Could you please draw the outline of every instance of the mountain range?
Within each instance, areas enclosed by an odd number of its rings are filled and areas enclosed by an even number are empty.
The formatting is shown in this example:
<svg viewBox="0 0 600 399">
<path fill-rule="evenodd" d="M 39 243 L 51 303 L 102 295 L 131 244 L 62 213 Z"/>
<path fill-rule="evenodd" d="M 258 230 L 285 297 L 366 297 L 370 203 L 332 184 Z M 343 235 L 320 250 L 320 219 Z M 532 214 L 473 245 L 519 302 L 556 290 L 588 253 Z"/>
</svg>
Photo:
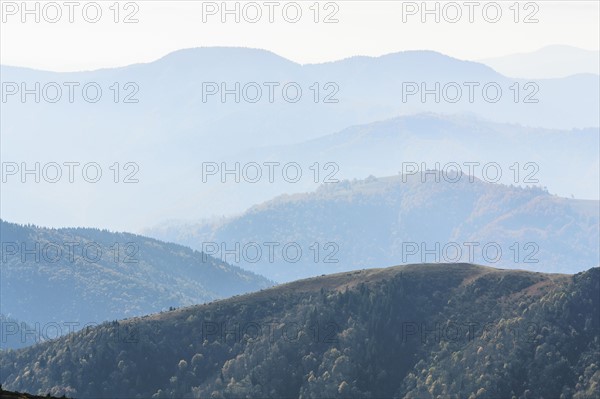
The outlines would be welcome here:
<svg viewBox="0 0 600 399">
<path fill-rule="evenodd" d="M 2 196 L 4 217 L 17 222 L 56 226 L 109 226 L 117 230 L 135 231 L 147 225 L 147 221 L 162 218 L 194 219 L 240 211 L 252 203 L 232 203 L 228 196 L 219 194 L 223 201 L 210 201 L 199 204 L 196 200 L 222 188 L 202 184 L 202 165 L 265 146 L 284 146 L 316 139 L 353 126 L 426 112 L 466 115 L 499 123 L 513 123 L 525 126 L 569 130 L 600 126 L 597 110 L 600 106 L 597 74 L 581 74 L 564 78 L 535 80 L 507 78 L 482 63 L 460 60 L 431 51 L 409 51 L 377 57 L 356 57 L 323 64 L 299 65 L 267 51 L 243 48 L 197 48 L 174 52 L 154 62 L 119 68 L 73 73 L 57 73 L 1 65 L 3 107 L 1 156 L 4 162 L 18 167 L 16 174 L 7 176 Z M 81 176 L 83 167 L 90 163 L 100 165 L 101 181 L 90 183 Z M 34 169 L 37 161 L 39 173 L 48 172 L 38 183 L 31 174 L 22 179 L 22 171 Z M 67 162 L 79 162 L 73 182 L 69 181 Z M 112 211 L 123 202 L 137 205 L 125 213 Z M 438 96 L 421 97 L 422 89 L 434 89 L 439 82 Z M 60 164 L 62 177 L 58 183 L 49 183 L 57 173 L 51 163 Z M 233 94 L 226 95 L 225 100 L 218 94 L 236 87 L 239 82 L 238 98 Z M 498 86 L 503 94 L 496 103 L 491 101 Z M 298 86 L 303 95 L 294 103 Z M 252 103 L 260 88 L 263 97 Z M 271 82 L 274 88 L 272 103 L 269 96 Z M 472 101 L 467 87 L 474 87 Z M 454 102 L 457 89 L 463 94 Z M 208 91 L 217 89 L 219 93 L 210 96 Z M 409 90 L 418 90 L 417 94 L 409 95 Z M 31 89 L 35 94 L 22 94 Z M 55 212 L 42 212 L 51 207 Z"/>
<path fill-rule="evenodd" d="M 300 143 L 282 146 L 266 145 L 260 148 L 231 154 L 222 159 L 230 170 L 236 162 L 242 165 L 261 164 L 263 178 L 255 183 L 241 178 L 241 183 L 235 183 L 231 175 L 222 177 L 223 165 L 218 163 L 219 172 L 207 177 L 203 187 L 208 187 L 191 198 L 204 208 L 215 202 L 238 210 L 242 202 L 261 203 L 277 195 L 297 193 L 313 190 L 321 183 L 344 179 L 363 178 L 370 176 L 385 176 L 417 170 L 436 169 L 457 170 L 489 182 L 524 185 L 536 184 L 547 187 L 553 194 L 584 199 L 597 199 L 600 188 L 600 158 L 597 150 L 600 146 L 600 130 L 596 128 L 566 130 L 533 128 L 507 123 L 495 123 L 469 115 L 442 115 L 427 113 L 394 118 L 364 125 L 352 126 L 335 133 Z M 293 162 L 301 166 L 302 178 L 297 181 L 282 178 L 284 166 Z M 279 162 L 272 182 L 267 179 L 267 162 Z M 245 175 L 254 177 L 250 167 Z M 294 178 L 294 168 L 287 174 Z"/>
</svg>

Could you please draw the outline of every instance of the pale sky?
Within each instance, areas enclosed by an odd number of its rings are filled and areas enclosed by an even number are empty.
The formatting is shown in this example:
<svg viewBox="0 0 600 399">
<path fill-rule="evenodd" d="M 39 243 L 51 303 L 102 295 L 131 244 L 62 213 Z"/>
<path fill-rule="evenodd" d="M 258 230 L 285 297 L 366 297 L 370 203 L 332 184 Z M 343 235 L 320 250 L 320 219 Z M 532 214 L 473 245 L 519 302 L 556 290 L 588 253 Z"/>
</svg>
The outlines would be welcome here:
<svg viewBox="0 0 600 399">
<path fill-rule="evenodd" d="M 239 2 L 240 24 L 234 21 L 235 15 L 230 15 L 225 23 L 221 23 L 222 2 L 190 1 L 123 1 L 119 3 L 118 23 L 114 23 L 115 13 L 114 1 L 77 1 L 73 9 L 73 23 L 69 22 L 69 8 L 64 1 L 27 1 L 27 7 L 32 10 L 38 5 L 40 22 L 35 22 L 36 15 L 23 15 L 22 1 L 4 1 L 0 2 L 1 19 L 0 40 L 0 62 L 4 64 L 59 71 L 85 70 L 119 66 L 152 61 L 178 49 L 211 46 L 240 46 L 266 49 L 299 63 L 316 63 L 341 59 L 356 55 L 375 56 L 405 50 L 435 50 L 454 57 L 473 60 L 535 50 L 548 45 L 561 44 L 592 50 L 600 49 L 599 1 L 522 1 L 514 8 L 515 1 L 476 1 L 472 9 L 474 21 L 469 23 L 469 1 L 443 2 L 427 1 L 428 7 L 439 6 L 440 22 L 436 24 L 433 13 L 425 23 L 421 22 L 422 2 L 357 0 L 331 1 L 321 0 L 318 5 L 319 13 L 315 16 L 315 1 L 274 1 L 275 5 L 268 5 L 269 1 L 228 1 L 227 6 L 233 9 Z M 284 20 L 283 7 L 287 10 L 286 18 L 292 20 L 299 5 L 302 14 L 298 23 L 291 23 Z M 91 23 L 84 20 L 83 7 L 87 10 L 86 18 L 95 19 L 97 7 L 102 11 L 99 22 Z M 137 23 L 123 23 L 123 19 L 130 13 Z M 496 17 L 497 4 L 502 13 L 497 23 L 488 22 Z M 256 24 L 247 21 L 257 16 L 257 9 L 263 14 Z M 448 21 L 457 17 L 457 9 L 463 14 L 456 24 Z M 328 14 L 338 23 L 323 23 Z M 56 24 L 48 21 L 57 18 L 57 9 L 62 15 Z M 537 23 L 524 23 L 525 18 L 538 19 Z M 272 8 L 274 21 L 269 23 L 269 12 Z M 517 7 L 519 23 L 514 22 Z"/>
</svg>

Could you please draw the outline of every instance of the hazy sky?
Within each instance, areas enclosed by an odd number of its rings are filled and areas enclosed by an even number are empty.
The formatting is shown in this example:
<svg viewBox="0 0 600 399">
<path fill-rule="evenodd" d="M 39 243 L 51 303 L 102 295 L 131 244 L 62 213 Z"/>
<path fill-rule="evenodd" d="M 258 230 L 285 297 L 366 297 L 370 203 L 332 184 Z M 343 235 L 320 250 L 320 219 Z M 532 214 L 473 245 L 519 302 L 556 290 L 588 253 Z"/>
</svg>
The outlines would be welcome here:
<svg viewBox="0 0 600 399">
<path fill-rule="evenodd" d="M 36 14 L 23 14 L 22 1 L 0 1 L 2 16 L 0 47 L 2 64 L 23 66 L 60 71 L 92 69 L 152 61 L 178 49 L 207 46 L 237 46 L 263 48 L 300 63 L 312 63 L 335 60 L 355 55 L 377 55 L 410 49 L 430 49 L 463 59 L 477 59 L 535 50 L 550 44 L 564 44 L 592 50 L 599 49 L 599 1 L 522 1 L 515 7 L 515 1 L 474 1 L 441 2 L 427 1 L 427 7 L 432 10 L 438 5 L 440 22 L 436 23 L 435 14 L 427 15 L 426 23 L 422 22 L 422 2 L 357 0 L 329 2 L 322 1 L 315 7 L 315 1 L 239 1 L 227 1 L 227 7 L 232 10 L 238 2 L 240 22 L 236 23 L 234 14 L 228 15 L 225 23 L 221 22 L 223 2 L 193 1 L 121 1 L 116 8 L 113 1 L 77 1 L 71 10 L 64 1 L 48 2 L 27 1 L 29 10 L 39 9 L 39 23 L 35 21 Z M 302 12 L 297 23 L 287 22 L 294 20 L 298 9 Z M 139 21 L 135 23 L 123 23 L 126 16 Z M 97 23 L 87 22 L 95 20 L 98 8 L 102 13 Z M 324 24 L 326 17 L 337 22 Z M 69 23 L 70 9 L 74 22 Z M 118 23 L 114 22 L 118 8 Z M 524 23 L 526 19 L 539 22 Z M 502 14 L 497 18 L 498 7 Z M 274 22 L 269 22 L 270 13 Z"/>
</svg>

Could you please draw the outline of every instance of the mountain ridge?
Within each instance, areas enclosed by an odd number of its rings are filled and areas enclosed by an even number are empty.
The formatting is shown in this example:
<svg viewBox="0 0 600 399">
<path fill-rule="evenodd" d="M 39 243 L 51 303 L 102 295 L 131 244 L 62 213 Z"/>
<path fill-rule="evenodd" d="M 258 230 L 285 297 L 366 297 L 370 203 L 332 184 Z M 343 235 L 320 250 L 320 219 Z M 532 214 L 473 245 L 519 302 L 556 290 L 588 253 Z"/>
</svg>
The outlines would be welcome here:
<svg viewBox="0 0 600 399">
<path fill-rule="evenodd" d="M 322 397 L 484 397 L 557 397 L 561 393 L 572 399 L 592 399 L 600 377 L 600 371 L 593 361 L 600 352 L 597 290 L 600 282 L 600 267 L 573 275 L 552 274 L 489 268 L 470 264 L 417 264 L 389 268 L 355 271 L 299 281 L 244 296 L 103 325 L 25 349 L 4 353 L 0 362 L 5 388 L 79 397 L 180 397 Z M 123 342 L 116 333 L 128 331 L 135 340 Z M 313 337 L 316 327 L 325 329 Z M 556 361 L 544 358 L 547 351 Z"/>
<path fill-rule="evenodd" d="M 271 286 L 272 281 L 180 245 L 128 233 L 112 233 L 98 229 L 78 228 L 50 229 L 25 226 L 2 221 L 0 225 L 2 243 L 1 262 L 2 313 L 34 327 L 38 337 L 56 333 L 48 330 L 50 325 L 57 325 L 61 336 L 75 325 L 76 329 L 129 315 L 139 315 L 172 307 L 203 302 Z M 22 331 L 3 330 L 3 345 L 10 343 L 6 338 L 18 338 Z M 16 344 L 30 344 L 30 339 Z M 2 323 L 17 326 L 21 323 Z M 47 296 L 55 299 L 47 302 Z"/>
<path fill-rule="evenodd" d="M 496 57 L 487 58 L 478 60 L 478 61 L 486 64 L 506 76 L 536 78 L 544 78 L 548 79 L 562 77 L 566 77 L 583 73 L 588 73 L 596 75 L 600 75 L 600 52 L 596 50 L 589 50 L 567 45 L 550 45 L 530 52 L 522 52 Z"/>
<path fill-rule="evenodd" d="M 62 74 L 68 74 L 89 73 L 141 66 L 152 64 L 183 56 L 197 56 L 201 53 L 220 51 L 241 51 L 258 55 L 263 54 L 296 66 L 307 67 L 342 63 L 346 61 L 361 60 L 373 60 L 389 58 L 404 55 L 432 55 L 436 57 L 448 58 L 456 61 L 468 63 L 479 64 L 492 70 L 494 69 L 478 60 L 473 60 L 463 59 L 442 53 L 443 52 L 432 50 L 402 50 L 383 54 L 375 56 L 363 55 L 357 55 L 339 59 L 337 60 L 314 63 L 299 63 L 266 49 L 250 47 L 228 46 L 206 46 L 204 47 L 190 47 L 171 51 L 151 61 L 134 63 L 125 65 L 78 71 L 55 71 L 16 65 L 0 64 L 0 67 L 29 70 L 31 71 Z"/>
<path fill-rule="evenodd" d="M 309 276 L 367 267 L 373 264 L 389 265 L 434 259 L 438 262 L 466 261 L 508 268 L 522 268 L 558 272 L 575 272 L 582 268 L 597 266 L 599 257 L 596 243 L 599 238 L 598 224 L 600 219 L 599 202 L 594 200 L 577 200 L 555 196 L 538 186 L 523 187 L 489 183 L 478 178 L 464 175 L 457 182 L 454 175 L 422 180 L 424 171 L 415 174 L 347 180 L 321 185 L 314 191 L 281 195 L 255 205 L 238 215 L 199 223 L 156 225 L 145 230 L 146 234 L 208 251 L 219 257 L 280 282 L 290 281 Z M 220 248 L 248 247 L 251 243 L 278 243 L 273 259 L 266 257 L 266 246 L 256 260 L 253 251 L 234 260 Z M 480 248 L 491 245 L 500 248 L 502 256 L 494 261 L 482 252 L 469 252 L 464 243 L 478 244 Z M 301 249 L 300 259 L 289 260 L 281 249 L 288 244 Z M 460 249 L 457 260 L 441 250 L 447 247 Z M 426 249 L 439 248 L 435 253 L 427 255 Z"/>
</svg>

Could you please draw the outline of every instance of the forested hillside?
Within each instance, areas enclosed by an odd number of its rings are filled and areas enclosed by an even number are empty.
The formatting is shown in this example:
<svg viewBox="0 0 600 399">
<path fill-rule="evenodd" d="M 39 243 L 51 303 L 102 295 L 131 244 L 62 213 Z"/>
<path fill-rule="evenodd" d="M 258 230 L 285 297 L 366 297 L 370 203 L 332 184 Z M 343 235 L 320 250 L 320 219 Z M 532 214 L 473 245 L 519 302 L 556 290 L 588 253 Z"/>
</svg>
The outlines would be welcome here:
<svg viewBox="0 0 600 399">
<path fill-rule="evenodd" d="M 247 292 L 255 291 L 273 285 L 267 279 L 184 247 L 133 234 L 111 232 L 104 230 L 79 228 L 67 229 L 51 229 L 32 226 L 24 226 L 0 221 L 0 230 L 2 242 L 0 276 L 2 295 L 1 314 L 19 320 L 2 320 L 2 347 L 16 348 L 48 336 L 53 338 L 72 329 L 78 329 L 89 323 L 94 325 L 107 321 L 167 310 L 171 307 L 192 305 Z M 30 326 L 21 330 L 21 322 Z"/>
<path fill-rule="evenodd" d="M 104 397 L 122 398 L 245 397 L 291 397 L 508 398 L 597 398 L 600 379 L 599 297 L 600 269 L 596 268 L 572 276 L 497 269 L 468 264 L 423 264 L 351 272 L 302 280 L 252 294 L 150 316 L 109 323 L 50 342 L 2 354 L 1 367 L 4 388 L 39 393 L 66 394 L 81 398 Z"/>
<path fill-rule="evenodd" d="M 214 249 L 213 255 L 280 282 L 368 267 L 431 262 L 468 262 L 500 267 L 548 272 L 575 273 L 598 265 L 600 212 L 600 202 L 563 198 L 552 195 L 540 187 L 519 187 L 494 184 L 464 175 L 458 180 L 456 175 L 438 171 L 437 182 L 434 170 L 426 177 L 418 174 L 354 180 L 322 185 L 315 192 L 281 196 L 253 207 L 242 214 L 211 223 L 165 226 L 150 230 L 148 234 L 199 249 Z M 225 249 L 232 249 L 240 246 L 238 263 Z M 265 243 L 276 243 L 273 259 L 269 257 L 269 249 Z M 285 245 L 301 249 L 301 257 L 292 250 L 284 254 Z M 251 243 L 258 243 L 262 252 L 258 257 Z"/>
</svg>

